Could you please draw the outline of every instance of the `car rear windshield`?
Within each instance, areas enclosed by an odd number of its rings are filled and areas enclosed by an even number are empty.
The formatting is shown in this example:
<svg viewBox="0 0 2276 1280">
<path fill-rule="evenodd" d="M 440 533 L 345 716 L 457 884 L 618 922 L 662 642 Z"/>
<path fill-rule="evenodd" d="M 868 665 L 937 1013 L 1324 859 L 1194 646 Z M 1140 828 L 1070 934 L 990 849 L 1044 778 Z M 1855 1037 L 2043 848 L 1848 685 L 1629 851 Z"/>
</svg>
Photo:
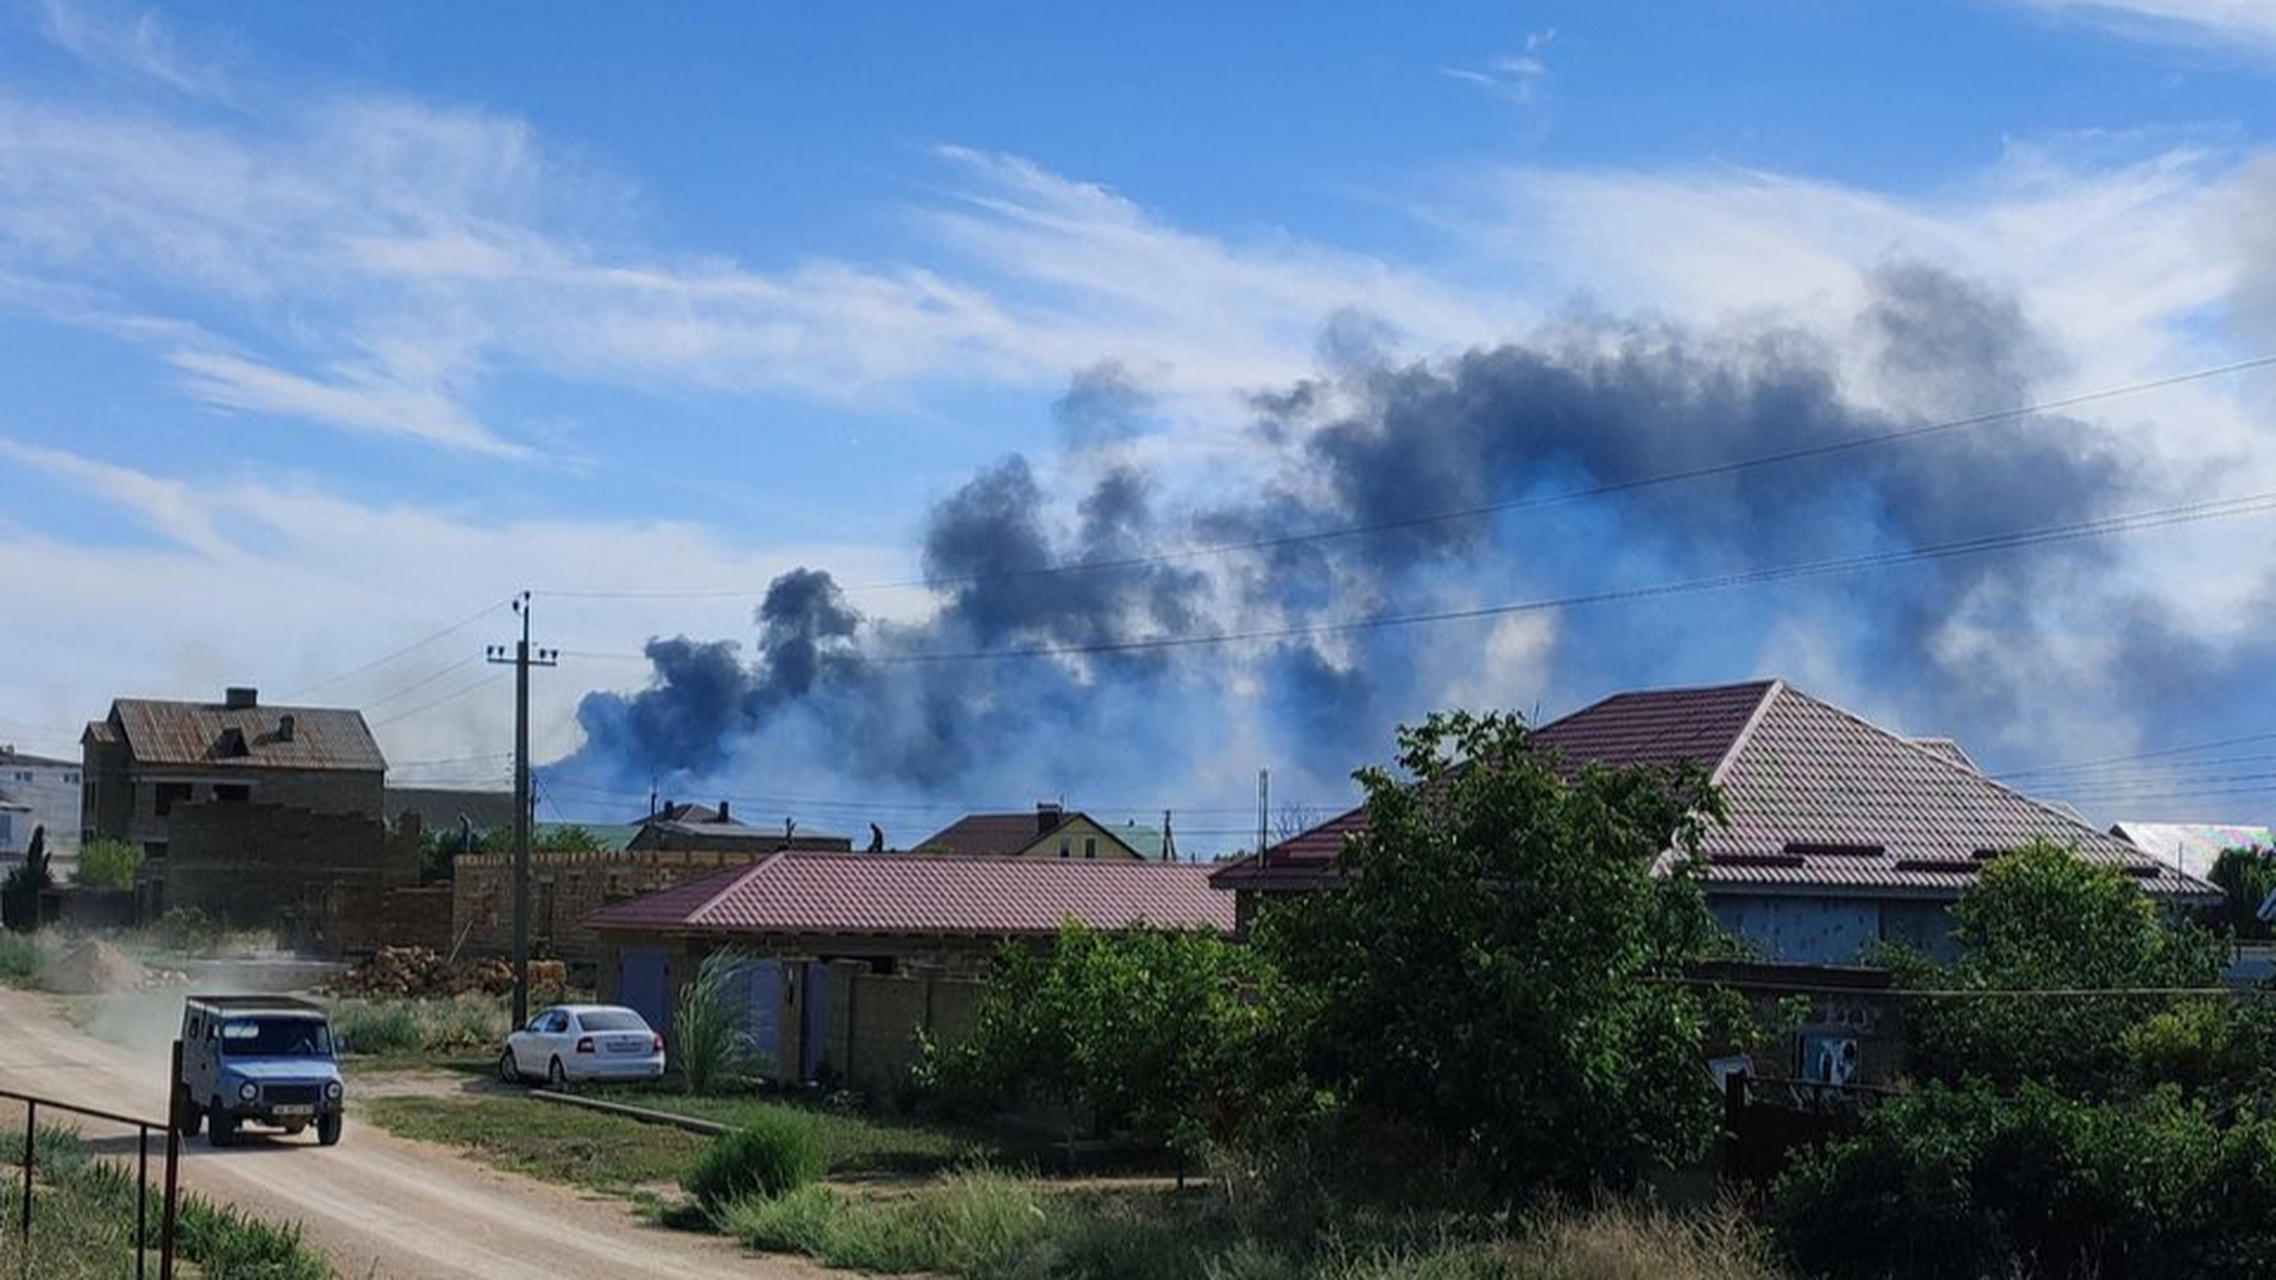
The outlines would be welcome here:
<svg viewBox="0 0 2276 1280">
<path fill-rule="evenodd" d="M 312 1018 L 234 1019 L 223 1024 L 221 1038 L 224 1055 L 234 1057 L 307 1056 L 331 1056 L 333 1051 L 328 1023 Z"/>
<path fill-rule="evenodd" d="M 638 1015 L 627 1010 L 608 1009 L 587 1011 L 579 1014 L 579 1022 L 586 1031 L 597 1032 L 632 1031 L 647 1031 L 646 1025 Z"/>
</svg>

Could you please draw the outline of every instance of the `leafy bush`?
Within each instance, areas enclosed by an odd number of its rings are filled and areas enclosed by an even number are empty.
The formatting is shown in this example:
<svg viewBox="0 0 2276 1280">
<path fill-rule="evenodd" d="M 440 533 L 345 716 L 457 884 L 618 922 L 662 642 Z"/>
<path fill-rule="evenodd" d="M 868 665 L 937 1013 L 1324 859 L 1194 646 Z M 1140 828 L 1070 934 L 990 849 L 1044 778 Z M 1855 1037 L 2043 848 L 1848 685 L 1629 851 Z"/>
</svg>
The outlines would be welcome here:
<svg viewBox="0 0 2276 1280">
<path fill-rule="evenodd" d="M 2034 1085 L 2007 1099 L 1979 1086 L 1958 1090 L 1935 1086 L 1876 1108 L 1862 1135 L 1804 1160 L 1778 1182 L 1775 1193 L 1780 1236 L 1805 1270 L 1840 1277 L 1908 1276 L 1929 1280 L 1970 1280 L 1984 1274 L 2091 1275 L 2111 1280 L 2180 1275 L 2225 1280 L 2264 1275 L 2276 1253 L 2276 1203 L 2236 1189 L 2264 1187 L 2276 1173 L 2276 1121 L 2238 1117 L 2168 1088 L 2122 1104 L 2083 1101 Z"/>
<path fill-rule="evenodd" d="M 681 988 L 673 1009 L 671 1062 L 680 1070 L 688 1092 L 704 1096 L 743 1083 L 761 1067 L 744 1024 L 743 970 L 750 960 L 749 954 L 737 948 L 723 948 L 704 957 L 695 979 Z"/>
<path fill-rule="evenodd" d="M 82 844 L 73 878 L 75 883 L 83 887 L 114 890 L 132 888 L 143 859 L 143 852 L 138 846 L 117 839 L 99 838 Z"/>
<path fill-rule="evenodd" d="M 195 905 L 177 905 L 168 909 L 157 921 L 153 929 L 155 941 L 165 949 L 184 954 L 202 954 L 211 951 L 218 943 L 223 933 L 221 925 Z"/>
<path fill-rule="evenodd" d="M 2088 862 L 2069 849 L 2039 842 L 1991 861 L 1953 911 L 1962 958 L 1947 966 L 1898 951 L 1885 958 L 1902 986 L 1923 990 L 2090 992 L 2035 999 L 1969 995 L 1914 1000 L 1907 1008 L 1916 1061 L 1948 1083 L 1980 1079 L 2010 1089 L 2032 1080 L 2083 1096 L 2120 1096 L 2142 1085 L 2126 1052 L 2131 1028 L 2174 1005 L 2170 996 L 2106 996 L 2111 989 L 2205 988 L 2219 985 L 2224 952 L 2216 939 L 2195 926 L 2168 924 L 2136 883 L 2119 868 Z"/>
<path fill-rule="evenodd" d="M 741 1199 L 778 1197 L 819 1180 L 828 1165 L 827 1152 L 813 1123 L 793 1112 L 754 1115 L 744 1126 L 727 1131 L 710 1145 L 683 1177 L 683 1186 L 705 1209 L 716 1212 Z"/>
<path fill-rule="evenodd" d="M 2224 849 L 2218 856 L 2206 878 L 2223 891 L 2224 902 L 2211 912 L 2213 923 L 2240 938 L 2264 939 L 2270 936 L 2269 925 L 2258 917 L 2258 909 L 2276 889 L 2276 851 L 2255 846 Z"/>
<path fill-rule="evenodd" d="M 1515 717 L 1451 713 L 1401 731 L 1399 771 L 1364 769 L 1367 828 L 1343 847 L 1339 891 L 1294 895 L 1259 912 L 1253 936 L 1286 987 L 1273 1018 L 1297 1033 L 1296 1057 L 1316 1096 L 1436 1138 L 1442 1160 L 1469 1159 L 1504 1199 L 1627 1187 L 1649 1169 L 1681 1164 L 1701 1154 L 1717 1132 L 1717 1102 L 1699 1061 L 1707 1044 L 1735 1037 L 1749 1020 L 1740 1001 L 1654 980 L 1717 946 L 1718 932 L 1685 862 L 1670 877 L 1653 874 L 1654 860 L 1667 848 L 1693 852 L 1722 803 L 1704 773 L 1696 768 L 1559 771 Z"/>
<path fill-rule="evenodd" d="M 992 969 L 977 1026 L 953 1048 L 926 1053 L 935 1088 L 974 1091 L 1010 1101 L 1042 1098 L 1080 1107 L 1104 1124 L 1130 1124 L 1151 1137 L 1197 1150 L 1203 1138 L 1220 1132 L 1233 1111 L 1233 1091 L 1249 1079 L 1243 1068 L 1260 1027 L 1261 1006 L 1243 995 L 1258 979 L 1254 955 L 1215 936 L 1141 927 L 1100 934 L 1070 921 L 1047 948 L 1007 945 Z"/>
</svg>

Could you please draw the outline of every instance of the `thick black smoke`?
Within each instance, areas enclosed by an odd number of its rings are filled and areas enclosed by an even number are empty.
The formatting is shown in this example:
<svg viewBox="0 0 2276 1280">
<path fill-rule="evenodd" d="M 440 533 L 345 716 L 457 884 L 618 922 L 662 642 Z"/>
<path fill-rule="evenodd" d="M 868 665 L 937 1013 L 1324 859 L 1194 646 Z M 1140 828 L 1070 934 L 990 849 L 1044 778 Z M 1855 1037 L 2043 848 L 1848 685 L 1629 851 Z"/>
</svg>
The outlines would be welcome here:
<svg viewBox="0 0 2276 1280">
<path fill-rule="evenodd" d="M 1330 328 L 1319 377 L 1251 396 L 1258 478 L 1235 500 L 1183 501 L 1125 450 L 1155 410 L 1120 365 L 1082 372 L 1057 407 L 1070 458 L 1053 474 L 1016 455 L 987 466 L 930 512 L 921 557 L 937 606 L 920 624 L 863 622 L 818 569 L 785 575 L 759 610 L 758 660 L 743 664 L 732 642 L 654 641 L 648 689 L 588 694 L 579 711 L 588 743 L 565 767 L 617 778 L 829 775 L 840 793 L 880 789 L 952 799 L 1075 793 L 1225 794 L 1249 775 L 1221 756 L 1230 743 L 1324 785 L 1386 752 L 1390 728 L 1484 678 L 1513 702 L 1567 706 L 1626 686 L 1745 678 L 1787 661 L 1813 665 L 1790 673 L 1836 697 L 1904 707 L 1937 733 L 2010 734 L 2023 705 L 2047 692 L 2038 649 L 2071 603 L 2100 600 L 2112 550 L 2099 542 L 1925 562 L 1869 575 L 1556 614 L 1534 670 L 1494 672 L 1478 625 L 1338 631 L 1258 643 L 1124 651 L 1115 646 L 1679 580 L 1854 553 L 1910 549 L 2105 515 L 2155 489 L 2117 437 L 2057 415 L 1991 422 L 1888 445 L 1826 453 L 1822 447 L 2026 402 L 2055 359 L 2015 302 L 1936 268 L 1903 263 L 1875 272 L 1845 358 L 1826 337 L 1796 330 L 1706 331 L 1658 321 L 1583 316 L 1517 344 L 1475 349 L 1446 360 L 1397 360 L 1377 330 L 1346 318 Z M 1572 493 L 1697 470 L 1699 477 L 1573 499 Z M 1257 543 L 1232 554 L 1151 560 L 1166 550 Z M 970 654 L 1041 648 L 1058 656 L 969 659 Z M 2172 642 L 2136 618 L 2129 643 Z M 1732 460 L 1788 456 L 1774 465 L 1715 471 Z M 1291 537 L 1354 526 L 1352 536 Z"/>
</svg>

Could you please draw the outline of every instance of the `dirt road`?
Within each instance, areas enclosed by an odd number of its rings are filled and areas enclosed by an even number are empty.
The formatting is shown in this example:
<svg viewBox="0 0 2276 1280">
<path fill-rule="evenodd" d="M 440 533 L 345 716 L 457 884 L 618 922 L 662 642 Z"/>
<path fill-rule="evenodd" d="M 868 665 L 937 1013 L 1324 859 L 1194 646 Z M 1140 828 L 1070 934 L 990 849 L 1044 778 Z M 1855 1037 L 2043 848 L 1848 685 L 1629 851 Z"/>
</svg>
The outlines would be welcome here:
<svg viewBox="0 0 2276 1280">
<path fill-rule="evenodd" d="M 310 1138 L 249 1138 L 241 1147 L 217 1152 L 198 1142 L 185 1144 L 181 1178 L 186 1186 L 269 1219 L 301 1222 L 308 1237 L 329 1252 L 344 1280 L 551 1280 L 810 1280 L 830 1274 L 797 1262 L 744 1255 L 725 1241 L 646 1226 L 618 1202 L 585 1198 L 560 1188 L 492 1171 L 440 1147 L 404 1141 L 356 1121 L 351 1112 L 346 1136 L 337 1148 L 318 1148 Z M 166 1059 L 88 1036 L 65 1022 L 47 996 L 0 989 L 0 1086 L 109 1110 L 164 1116 Z M 106 1131 L 90 1122 L 84 1132 L 97 1139 Z"/>
</svg>

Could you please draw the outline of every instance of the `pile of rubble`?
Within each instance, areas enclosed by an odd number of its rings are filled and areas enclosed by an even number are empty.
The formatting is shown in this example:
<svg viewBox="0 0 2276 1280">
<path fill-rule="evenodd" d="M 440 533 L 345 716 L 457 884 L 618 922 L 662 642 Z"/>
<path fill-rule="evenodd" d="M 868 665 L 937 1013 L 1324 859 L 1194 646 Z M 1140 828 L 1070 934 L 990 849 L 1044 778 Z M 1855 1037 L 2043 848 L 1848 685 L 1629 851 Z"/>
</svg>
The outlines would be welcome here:
<svg viewBox="0 0 2276 1280">
<path fill-rule="evenodd" d="M 71 946 L 44 965 L 38 974 L 37 984 L 42 990 L 67 995 L 96 995 L 135 989 L 143 984 L 145 977 L 144 967 L 106 940 L 89 939 Z"/>
<path fill-rule="evenodd" d="M 489 957 L 452 963 L 432 949 L 421 947 L 381 947 L 372 958 L 340 975 L 327 988 L 332 994 L 387 998 L 445 998 L 469 994 L 504 995 L 513 990 L 514 975 L 511 963 L 503 958 Z M 566 982 L 565 966 L 559 961 L 533 961 L 530 966 L 533 989 L 560 989 Z"/>
</svg>

